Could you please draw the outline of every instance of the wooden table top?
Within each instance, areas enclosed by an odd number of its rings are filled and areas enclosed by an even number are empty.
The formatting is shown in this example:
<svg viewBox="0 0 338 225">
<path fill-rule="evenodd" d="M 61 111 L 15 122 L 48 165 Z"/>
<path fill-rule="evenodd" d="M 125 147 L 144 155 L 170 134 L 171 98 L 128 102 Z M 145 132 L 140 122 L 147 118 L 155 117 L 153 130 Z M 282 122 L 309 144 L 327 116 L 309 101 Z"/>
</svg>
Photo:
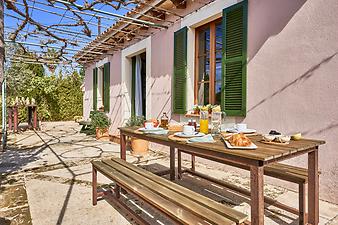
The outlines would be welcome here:
<svg viewBox="0 0 338 225">
<path fill-rule="evenodd" d="M 320 145 L 325 144 L 325 141 L 308 139 L 302 139 L 297 141 L 291 140 L 288 145 L 275 145 L 263 143 L 261 141 L 263 136 L 259 135 L 248 136 L 258 148 L 254 150 L 240 150 L 228 149 L 223 141 L 219 136 L 214 137 L 216 143 L 188 143 L 180 141 L 177 141 L 167 138 L 175 132 L 171 132 L 167 135 L 144 134 L 137 131 L 137 127 L 123 127 L 118 129 L 120 129 L 121 133 L 128 136 L 132 136 L 153 142 L 170 146 L 177 148 L 187 148 L 192 149 L 192 147 L 197 150 L 202 151 L 204 150 L 205 154 L 220 157 L 235 159 L 244 161 L 246 160 L 252 163 L 257 162 L 263 164 L 267 164 L 271 162 L 280 161 L 286 159 L 287 157 L 291 158 L 294 156 L 306 153 Z"/>
</svg>

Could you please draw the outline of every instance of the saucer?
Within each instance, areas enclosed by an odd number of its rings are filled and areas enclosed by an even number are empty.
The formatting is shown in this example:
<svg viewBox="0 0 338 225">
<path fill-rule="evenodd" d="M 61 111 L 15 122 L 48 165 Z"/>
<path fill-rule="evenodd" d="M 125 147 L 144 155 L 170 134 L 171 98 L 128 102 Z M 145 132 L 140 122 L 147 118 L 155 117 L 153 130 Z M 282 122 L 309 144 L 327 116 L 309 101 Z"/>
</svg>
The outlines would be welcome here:
<svg viewBox="0 0 338 225">
<path fill-rule="evenodd" d="M 204 133 L 200 133 L 196 132 L 192 134 L 186 134 L 182 132 L 177 132 L 173 134 L 178 137 L 188 138 L 197 137 L 201 137 L 205 135 Z"/>
<path fill-rule="evenodd" d="M 241 131 L 236 130 L 238 129 L 232 128 L 228 130 L 227 131 L 227 132 L 234 133 L 242 133 L 247 134 L 254 133 L 257 131 L 254 129 L 248 129 Z"/>
</svg>

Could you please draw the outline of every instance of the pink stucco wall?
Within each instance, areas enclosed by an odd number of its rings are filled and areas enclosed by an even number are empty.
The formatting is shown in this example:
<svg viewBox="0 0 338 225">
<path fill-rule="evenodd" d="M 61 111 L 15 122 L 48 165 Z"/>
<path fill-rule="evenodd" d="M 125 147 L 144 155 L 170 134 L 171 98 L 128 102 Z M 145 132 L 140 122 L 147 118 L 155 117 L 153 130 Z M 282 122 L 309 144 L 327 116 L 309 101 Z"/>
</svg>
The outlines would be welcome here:
<svg viewBox="0 0 338 225">
<path fill-rule="evenodd" d="M 172 83 L 171 79 L 173 71 L 173 54 L 174 36 L 174 32 L 180 28 L 180 24 L 176 23 L 175 25 L 166 30 L 159 32 L 152 36 L 151 45 L 151 53 L 152 63 L 151 67 L 152 75 L 151 96 L 152 106 L 152 111 L 151 115 L 155 118 L 160 118 L 163 112 L 167 112 L 169 116 L 171 113 L 171 108 L 172 103 L 171 98 L 171 89 Z"/>
<path fill-rule="evenodd" d="M 84 88 L 84 95 L 83 100 L 84 98 L 83 107 L 83 117 L 87 120 L 89 117 L 90 111 L 92 110 L 93 106 L 93 89 L 92 91 L 93 85 L 93 68 L 95 67 L 93 63 L 92 65 L 87 65 L 85 68 Z"/>
<path fill-rule="evenodd" d="M 321 1 L 317 0 L 262 0 L 249 2 L 248 58 L 247 99 L 247 116 L 243 121 L 262 132 L 268 132 L 271 128 L 287 133 L 301 132 L 306 137 L 326 140 L 327 144 L 321 147 L 319 153 L 319 166 L 322 173 L 320 177 L 320 197 L 327 200 L 338 203 L 338 156 L 336 147 L 338 143 L 338 35 L 338 18 L 336 13 L 338 9 L 338 2 L 334 0 Z M 306 156 L 290 161 L 296 165 L 307 165 Z"/>
<path fill-rule="evenodd" d="M 333 202 L 338 203 L 338 156 L 336 146 L 338 142 L 338 37 L 338 18 L 335 14 L 338 10 L 338 0 L 249 0 L 248 41 L 247 104 L 247 116 L 243 118 L 236 118 L 236 121 L 244 121 L 251 127 L 263 133 L 275 129 L 285 133 L 302 132 L 305 137 L 322 139 L 328 143 L 320 148 L 319 163 L 322 174 L 320 178 L 320 198 Z M 179 22 L 168 29 L 156 32 L 151 39 L 151 73 L 152 83 L 150 91 L 151 97 L 151 117 L 159 118 L 163 111 L 171 113 L 171 80 L 173 65 L 173 32 L 180 28 Z M 117 133 L 117 127 L 121 125 L 122 120 L 121 109 L 121 52 L 116 52 L 108 59 L 111 63 L 111 106 L 110 117 L 112 121 L 111 133 Z M 88 116 L 92 106 L 92 64 L 86 68 L 84 106 L 84 117 Z M 306 166 L 306 157 L 301 157 L 289 162 L 298 165 Z M 200 3 L 188 1 L 189 5 L 186 11 L 192 10 L 200 7 Z"/>
<path fill-rule="evenodd" d="M 110 131 L 111 134 L 117 134 L 118 132 L 118 127 L 121 126 L 122 115 L 121 110 L 122 98 L 121 77 L 121 52 L 116 52 L 114 55 L 109 57 L 110 65 L 110 109 L 109 116 L 111 120 L 111 124 Z"/>
</svg>

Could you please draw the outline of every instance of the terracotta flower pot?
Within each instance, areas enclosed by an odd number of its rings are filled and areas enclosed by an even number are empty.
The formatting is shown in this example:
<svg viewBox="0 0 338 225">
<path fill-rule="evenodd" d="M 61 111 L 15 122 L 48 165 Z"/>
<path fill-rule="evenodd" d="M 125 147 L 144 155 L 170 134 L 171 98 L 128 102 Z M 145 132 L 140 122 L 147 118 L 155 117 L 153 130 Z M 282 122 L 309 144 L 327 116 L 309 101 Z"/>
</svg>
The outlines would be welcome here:
<svg viewBox="0 0 338 225">
<path fill-rule="evenodd" d="M 131 145 L 132 155 L 140 155 L 142 156 L 147 154 L 148 153 L 149 143 L 148 141 L 142 139 L 134 138 L 132 136 L 131 141 Z"/>
<path fill-rule="evenodd" d="M 96 139 L 99 140 L 99 139 L 102 140 L 110 140 L 109 131 L 108 133 L 108 128 L 96 128 Z"/>
</svg>

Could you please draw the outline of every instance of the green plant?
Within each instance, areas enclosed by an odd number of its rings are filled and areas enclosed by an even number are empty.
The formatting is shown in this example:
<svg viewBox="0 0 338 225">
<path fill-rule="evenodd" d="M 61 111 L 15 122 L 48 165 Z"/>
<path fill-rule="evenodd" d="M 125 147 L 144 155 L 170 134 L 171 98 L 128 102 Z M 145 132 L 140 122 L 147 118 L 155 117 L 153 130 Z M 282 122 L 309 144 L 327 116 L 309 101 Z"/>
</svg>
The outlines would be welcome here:
<svg viewBox="0 0 338 225">
<path fill-rule="evenodd" d="M 98 128 L 101 130 L 108 128 L 109 128 L 110 124 L 110 119 L 108 117 L 104 112 L 95 111 L 93 112 L 92 112 L 90 116 L 92 125 L 93 127 Z"/>
<path fill-rule="evenodd" d="M 194 111 L 196 111 L 200 110 L 200 106 L 198 105 L 194 105 L 193 108 Z"/>
<path fill-rule="evenodd" d="M 38 114 L 39 120 L 44 121 L 72 120 L 74 116 L 81 116 L 83 109 L 83 94 L 81 89 L 84 75 L 84 70 L 81 71 L 64 69 L 61 66 L 58 70 L 59 74 L 51 73 L 43 68 L 45 66 L 39 65 L 26 64 L 22 62 L 7 64 L 5 68 L 7 88 L 7 94 L 8 100 L 14 99 L 17 97 L 34 98 L 38 107 Z M 24 121 L 27 119 L 25 107 L 20 107 L 24 110 L 20 110 L 20 120 Z M 20 48 L 15 47 L 10 51 L 19 55 L 24 55 Z M 27 57 L 32 55 L 28 53 Z M 8 47 L 5 51 L 9 51 Z M 10 105 L 10 100 L 7 105 Z"/>
<path fill-rule="evenodd" d="M 145 117 L 143 116 L 133 116 L 129 118 L 125 125 L 126 127 L 139 126 L 143 126 L 143 125 L 145 121 Z"/>
</svg>

